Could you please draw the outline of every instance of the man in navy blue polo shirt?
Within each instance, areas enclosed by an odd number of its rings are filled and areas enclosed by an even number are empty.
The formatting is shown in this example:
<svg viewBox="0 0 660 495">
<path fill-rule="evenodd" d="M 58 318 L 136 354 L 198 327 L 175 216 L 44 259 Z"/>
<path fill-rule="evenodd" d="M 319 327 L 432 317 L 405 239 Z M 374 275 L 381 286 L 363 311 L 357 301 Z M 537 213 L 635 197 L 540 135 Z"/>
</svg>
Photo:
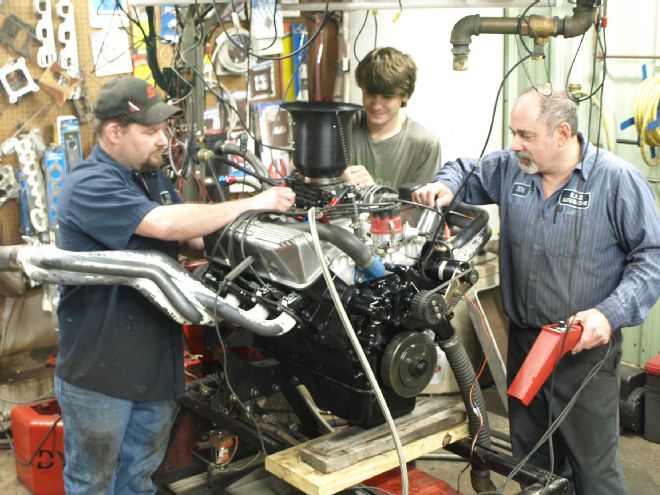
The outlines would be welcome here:
<svg viewBox="0 0 660 495">
<path fill-rule="evenodd" d="M 501 232 L 499 243 L 502 305 L 510 321 L 506 374 L 510 385 L 543 325 L 572 320 L 582 323 L 583 333 L 573 351 L 560 361 L 553 376 L 528 406 L 510 397 L 509 415 L 513 453 L 519 460 L 528 454 L 581 385 L 592 368 L 602 361 L 602 367 L 579 394 L 574 406 L 553 437 L 554 465 L 547 442 L 529 458 L 531 463 L 570 478 L 578 495 L 625 495 L 627 491 L 617 455 L 619 425 L 618 418 L 619 362 L 621 355 L 621 328 L 641 324 L 660 295 L 660 219 L 651 187 L 637 168 L 616 156 L 587 142 L 577 130 L 577 105 L 562 90 L 546 85 L 528 89 L 517 99 L 511 111 L 510 128 L 514 136 L 509 149 L 488 154 L 477 164 L 475 160 L 462 158 L 444 165 L 434 181 L 412 194 L 415 200 L 431 205 L 447 206 L 457 193 L 460 200 L 474 204 L 496 203 L 500 206 Z M 474 173 L 461 190 L 462 182 L 475 167 Z"/>
<path fill-rule="evenodd" d="M 58 312 L 60 338 L 55 381 L 56 396 L 62 411 L 65 439 L 65 488 L 68 495 L 117 494 L 154 494 L 156 489 L 151 478 L 164 456 L 176 398 L 184 393 L 181 328 L 134 289 L 124 286 L 63 286 Z M 253 197 L 221 204 L 181 204 L 176 192 L 160 170 L 168 141 L 164 132 L 168 119 L 180 115 L 181 109 L 162 102 L 153 87 L 140 79 L 129 77 L 112 80 L 101 88 L 95 110 L 98 142 L 90 156 L 70 172 L 61 191 L 58 210 L 60 248 L 73 251 L 124 250 L 157 250 L 175 258 L 181 249 L 188 253 L 202 253 L 202 236 L 217 230 L 247 210 L 287 211 L 292 205 L 296 195 L 286 187 L 273 187 Z"/>
</svg>

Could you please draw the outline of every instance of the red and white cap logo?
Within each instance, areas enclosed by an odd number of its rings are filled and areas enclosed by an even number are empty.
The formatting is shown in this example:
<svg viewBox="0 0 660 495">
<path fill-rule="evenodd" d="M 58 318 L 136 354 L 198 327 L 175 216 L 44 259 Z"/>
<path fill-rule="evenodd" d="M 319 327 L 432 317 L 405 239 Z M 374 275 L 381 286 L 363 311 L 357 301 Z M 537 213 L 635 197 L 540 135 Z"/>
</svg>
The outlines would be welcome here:
<svg viewBox="0 0 660 495">
<path fill-rule="evenodd" d="M 141 109 L 142 108 L 138 105 L 129 100 L 127 103 L 128 103 L 129 111 L 131 113 L 139 112 Z"/>
</svg>

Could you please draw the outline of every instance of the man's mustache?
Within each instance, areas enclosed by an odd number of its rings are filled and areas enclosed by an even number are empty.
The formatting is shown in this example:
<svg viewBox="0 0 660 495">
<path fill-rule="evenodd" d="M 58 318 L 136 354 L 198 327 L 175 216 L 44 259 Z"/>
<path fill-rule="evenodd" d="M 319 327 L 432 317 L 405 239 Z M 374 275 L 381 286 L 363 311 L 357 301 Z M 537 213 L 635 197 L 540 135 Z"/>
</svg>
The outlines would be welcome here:
<svg viewBox="0 0 660 495">
<path fill-rule="evenodd" d="M 529 161 L 533 161 L 533 157 L 530 153 L 523 151 L 519 151 L 521 152 L 515 152 L 516 157 L 519 159 L 524 159 Z"/>
</svg>

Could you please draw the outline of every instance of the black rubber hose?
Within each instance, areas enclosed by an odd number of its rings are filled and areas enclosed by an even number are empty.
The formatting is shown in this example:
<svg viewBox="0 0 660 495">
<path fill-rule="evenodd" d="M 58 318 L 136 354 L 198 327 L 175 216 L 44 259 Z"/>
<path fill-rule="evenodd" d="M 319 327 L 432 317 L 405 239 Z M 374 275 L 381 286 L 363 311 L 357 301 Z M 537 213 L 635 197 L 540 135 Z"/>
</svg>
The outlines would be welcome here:
<svg viewBox="0 0 660 495">
<path fill-rule="evenodd" d="M 146 34 L 145 43 L 147 54 L 147 63 L 157 86 L 164 90 L 171 97 L 175 96 L 176 92 L 176 81 L 172 78 L 165 75 L 161 69 L 158 61 L 156 35 L 156 31 L 154 19 L 154 6 L 147 6 L 146 9 L 149 32 Z"/>
<path fill-rule="evenodd" d="M 221 155 L 225 154 L 236 155 L 243 157 L 253 167 L 256 172 L 263 176 L 268 176 L 268 171 L 259 158 L 248 150 L 242 150 L 240 146 L 229 143 L 219 143 L 215 148 L 215 153 Z"/>
<path fill-rule="evenodd" d="M 491 446 L 489 422 L 485 402 L 472 365 L 462 344 L 450 322 L 445 318 L 436 327 L 436 332 L 439 338 L 438 344 L 445 353 L 458 385 L 467 412 L 469 431 L 472 437 L 476 437 L 477 445 L 487 448 Z M 472 466 L 471 479 L 473 487 L 478 492 L 491 490 L 494 486 L 487 471 L 476 461 Z M 473 402 L 479 412 L 480 418 L 473 409 Z M 470 390 L 472 390 L 472 402 L 470 398 Z"/>
<path fill-rule="evenodd" d="M 447 220 L 450 225 L 455 225 L 461 228 L 460 232 L 457 235 L 452 241 L 452 248 L 459 249 L 475 236 L 483 229 L 487 226 L 489 218 L 488 212 L 484 209 L 463 203 L 461 203 L 447 214 Z"/>
<path fill-rule="evenodd" d="M 477 443 L 485 447 L 490 447 L 490 433 L 488 417 L 480 387 L 476 382 L 476 375 L 470 361 L 464 348 L 457 336 L 453 335 L 449 340 L 440 341 L 439 345 L 446 355 L 459 387 L 468 415 L 470 433 L 473 437 L 478 434 Z M 472 404 L 470 401 L 470 389 L 473 388 L 472 393 L 472 401 L 480 411 L 482 420 L 474 413 Z"/>
<path fill-rule="evenodd" d="M 344 228 L 334 225 L 326 224 L 317 224 L 317 231 L 320 239 L 332 244 L 348 255 L 352 259 L 361 267 L 368 268 L 374 262 L 374 256 L 370 250 L 360 239 L 353 235 L 346 235 L 349 234 Z M 308 232 L 310 232 L 310 227 L 308 223 L 286 224 L 289 227 Z"/>
</svg>

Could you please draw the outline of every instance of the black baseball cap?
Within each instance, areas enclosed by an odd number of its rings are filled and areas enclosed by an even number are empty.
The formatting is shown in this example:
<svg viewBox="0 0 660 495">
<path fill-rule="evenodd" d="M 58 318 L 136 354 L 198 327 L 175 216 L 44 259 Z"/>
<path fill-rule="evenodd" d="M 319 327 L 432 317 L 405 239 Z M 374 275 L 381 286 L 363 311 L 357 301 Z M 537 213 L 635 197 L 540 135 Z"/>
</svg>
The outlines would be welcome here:
<svg viewBox="0 0 660 495">
<path fill-rule="evenodd" d="M 121 77 L 113 80 L 103 85 L 100 90 L 94 111 L 96 118 L 102 120 L 125 117 L 137 123 L 148 126 L 158 124 L 172 117 L 182 113 L 182 109 L 162 102 L 154 87 L 141 79 L 133 77 Z"/>
</svg>

